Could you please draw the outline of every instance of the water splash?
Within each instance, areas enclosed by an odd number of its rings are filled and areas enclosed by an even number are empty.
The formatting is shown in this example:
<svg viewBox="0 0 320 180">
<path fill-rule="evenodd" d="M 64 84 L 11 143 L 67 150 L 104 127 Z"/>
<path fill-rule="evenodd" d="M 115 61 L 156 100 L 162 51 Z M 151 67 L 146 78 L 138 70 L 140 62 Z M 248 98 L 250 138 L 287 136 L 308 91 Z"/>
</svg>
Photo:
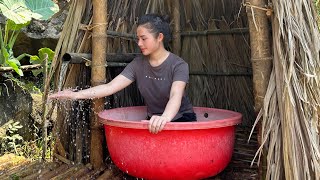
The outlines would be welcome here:
<svg viewBox="0 0 320 180">
<path fill-rule="evenodd" d="M 65 78 L 68 67 L 70 61 L 63 61 L 61 67 L 59 79 L 58 84 L 58 91 L 60 91 L 62 87 L 63 78 L 64 80 Z"/>
</svg>

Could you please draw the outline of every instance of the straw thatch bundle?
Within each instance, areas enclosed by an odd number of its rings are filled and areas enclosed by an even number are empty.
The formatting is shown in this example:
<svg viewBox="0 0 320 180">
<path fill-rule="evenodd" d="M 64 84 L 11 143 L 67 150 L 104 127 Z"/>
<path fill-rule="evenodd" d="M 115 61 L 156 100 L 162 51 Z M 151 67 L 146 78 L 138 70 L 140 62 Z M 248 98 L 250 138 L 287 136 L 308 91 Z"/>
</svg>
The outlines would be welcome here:
<svg viewBox="0 0 320 180">
<path fill-rule="evenodd" d="M 273 52 L 274 52 L 273 59 L 274 63 L 266 95 L 264 99 L 264 104 L 257 120 L 261 118 L 262 132 L 262 145 L 257 153 L 260 156 L 263 150 L 266 150 L 267 164 L 266 179 L 288 179 L 292 180 L 309 179 L 320 179 L 320 155 L 319 132 L 319 100 L 320 90 L 319 77 L 320 69 L 319 52 L 320 48 L 319 43 L 319 33 L 313 7 L 313 1 L 290 0 L 284 1 L 273 0 L 273 7 L 274 14 L 272 18 Z"/>
</svg>

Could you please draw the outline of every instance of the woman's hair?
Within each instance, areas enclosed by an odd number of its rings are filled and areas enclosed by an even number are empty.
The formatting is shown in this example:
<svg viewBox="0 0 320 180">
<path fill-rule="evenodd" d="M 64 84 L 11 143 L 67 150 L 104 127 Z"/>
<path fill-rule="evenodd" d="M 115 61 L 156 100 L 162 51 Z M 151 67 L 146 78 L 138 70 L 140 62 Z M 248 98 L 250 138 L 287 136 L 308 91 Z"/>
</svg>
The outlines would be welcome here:
<svg viewBox="0 0 320 180">
<path fill-rule="evenodd" d="M 167 46 L 169 42 L 171 39 L 171 34 L 169 22 L 169 17 L 167 16 L 163 16 L 156 14 L 145 14 L 138 19 L 138 21 L 137 25 L 139 26 L 141 25 L 150 30 L 150 32 L 155 34 L 155 37 L 158 37 L 159 33 L 162 33 L 164 36 L 164 41 L 163 39 L 164 46 Z"/>
</svg>

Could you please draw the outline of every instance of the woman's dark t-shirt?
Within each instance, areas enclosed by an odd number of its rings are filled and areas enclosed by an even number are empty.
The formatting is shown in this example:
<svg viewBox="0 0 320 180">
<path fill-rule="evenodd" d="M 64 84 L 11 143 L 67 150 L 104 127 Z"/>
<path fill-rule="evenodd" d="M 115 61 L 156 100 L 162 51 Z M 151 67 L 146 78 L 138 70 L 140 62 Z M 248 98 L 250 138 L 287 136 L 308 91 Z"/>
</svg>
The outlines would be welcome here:
<svg viewBox="0 0 320 180">
<path fill-rule="evenodd" d="M 150 117 L 153 115 L 161 115 L 164 111 L 167 104 L 169 100 L 171 87 L 174 81 L 182 81 L 188 83 L 189 77 L 189 71 L 188 64 L 181 58 L 172 53 L 170 53 L 166 60 L 160 65 L 156 67 L 152 67 L 148 61 L 147 57 L 143 56 L 136 57 L 132 62 L 127 65 L 125 69 L 121 73 L 122 75 L 133 81 L 136 81 L 138 88 L 140 92 L 143 97 L 147 107 L 148 115 Z M 192 113 L 193 111 L 192 106 L 189 100 L 184 93 L 179 111 L 173 120 L 180 118 L 185 113 Z"/>
</svg>

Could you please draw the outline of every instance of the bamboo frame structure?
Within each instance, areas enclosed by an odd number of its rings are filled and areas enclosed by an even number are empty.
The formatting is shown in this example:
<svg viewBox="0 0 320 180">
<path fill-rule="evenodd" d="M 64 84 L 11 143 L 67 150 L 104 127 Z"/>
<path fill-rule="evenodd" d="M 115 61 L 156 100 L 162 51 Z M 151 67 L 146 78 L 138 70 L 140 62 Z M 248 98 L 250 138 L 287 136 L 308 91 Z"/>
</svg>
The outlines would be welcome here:
<svg viewBox="0 0 320 180">
<path fill-rule="evenodd" d="M 249 33 L 249 28 L 234 28 L 226 30 L 220 30 L 222 29 L 215 30 L 195 31 L 182 31 L 181 28 L 178 23 L 174 23 L 173 35 L 173 41 L 179 37 L 181 42 L 181 36 L 200 36 L 215 35 L 219 35 L 238 34 L 244 34 Z M 106 33 L 109 37 L 116 38 L 128 39 L 132 40 L 136 39 L 136 35 L 134 34 L 120 32 L 107 30 L 107 33 Z M 174 17 L 173 20 L 174 22 L 178 22 L 180 18 L 181 17 Z M 176 7 L 174 7 L 178 5 L 174 5 L 172 9 L 176 9 Z M 172 1 L 173 5 L 174 4 L 173 2 L 175 1 Z M 177 10 L 175 12 L 179 10 L 177 8 Z M 175 43 L 177 42 L 173 42 L 173 44 Z"/>
<path fill-rule="evenodd" d="M 71 40 L 62 50 L 56 52 L 62 54 L 66 52 L 81 52 L 83 56 L 91 60 L 92 72 L 91 85 L 95 86 L 106 82 L 106 78 L 112 79 L 111 75 L 116 74 L 120 70 L 108 68 L 106 73 L 106 66 L 114 67 L 112 58 L 108 56 L 109 52 L 136 52 L 132 41 L 135 37 L 133 33 L 135 24 L 130 20 L 144 13 L 170 12 L 173 17 L 173 52 L 183 57 L 190 65 L 190 82 L 189 89 L 193 96 L 192 100 L 194 104 L 212 107 L 234 105 L 238 101 L 245 106 L 244 111 L 252 111 L 252 102 L 247 99 L 252 99 L 252 81 L 254 92 L 254 114 L 257 118 L 258 130 L 258 139 L 261 146 L 256 154 L 262 155 L 262 164 L 260 168 L 260 178 L 279 179 L 285 178 L 290 179 L 320 179 L 319 124 L 319 59 L 318 55 L 320 47 L 317 41 L 319 34 L 312 18 L 312 9 L 308 1 L 296 1 L 292 0 L 282 1 L 273 0 L 273 9 L 267 9 L 266 0 L 247 0 L 241 7 L 246 6 L 247 22 L 237 18 L 230 22 L 227 17 L 221 17 L 220 11 L 228 15 L 228 4 L 233 1 L 183 1 L 175 0 L 169 2 L 169 8 L 163 8 L 168 1 L 150 1 L 143 5 L 142 1 L 114 1 L 109 10 L 105 1 L 93 0 L 93 23 L 87 23 L 92 29 L 86 31 L 85 39 L 92 37 L 92 47 L 87 46 L 87 51 L 83 53 L 84 45 L 75 51 L 73 42 L 78 31 L 78 26 L 74 27 Z M 101 126 L 97 120 L 97 113 L 103 109 L 104 101 L 99 99 L 93 101 L 92 106 L 94 110 L 91 121 L 91 162 L 96 172 L 101 172 L 103 136 Z M 74 144 L 70 144 L 66 151 L 59 152 L 56 156 L 63 160 L 67 160 L 66 156 L 75 154 L 77 163 L 81 162 L 82 151 L 77 153 L 68 152 Z M 129 91 L 124 91 L 117 97 L 126 97 L 116 99 L 117 95 L 113 96 L 112 108 L 123 105 L 124 98 L 132 102 L 131 96 L 125 93 Z M 75 78 L 82 69 L 67 78 L 70 86 L 78 85 Z M 235 155 L 244 155 L 252 157 L 251 151 L 245 151 L 249 153 L 235 152 Z M 212 6 L 222 7 L 220 3 L 226 3 L 222 8 L 212 13 Z M 243 42 L 249 39 L 250 35 L 250 48 L 246 48 Z M 82 65 L 72 64 L 72 71 Z M 83 59 L 78 57 L 76 63 L 83 63 Z M 251 65 L 246 55 L 251 53 Z M 111 177 L 110 172 L 105 172 L 104 177 Z M 270 40 L 270 34 L 274 35 L 272 46 Z M 56 146 L 62 146 L 58 138 Z M 292 8 L 285 9 L 289 2 Z M 269 23 L 270 18 L 272 23 L 272 32 Z M 249 23 L 249 28 L 241 27 Z M 91 48 L 93 50 L 92 55 L 88 54 Z M 81 130 L 74 136 L 80 136 Z M 145 6 L 139 10 L 138 5 Z M 266 165 L 267 171 L 261 168 Z M 282 16 L 274 18 L 278 13 Z M 299 28 L 305 28 L 302 33 Z M 75 147 L 81 147 L 81 142 Z M 107 18 L 106 12 L 111 13 Z M 78 137 L 77 142 L 83 140 Z M 59 121 L 59 126 L 64 121 Z M 304 13 L 303 17 L 298 13 Z M 226 104 L 218 104 L 220 101 Z M 244 131 L 238 134 L 244 135 Z M 67 172 L 71 173 L 74 169 Z"/>
<path fill-rule="evenodd" d="M 216 35 L 220 35 L 237 34 L 244 34 L 249 32 L 249 28 L 232 28 L 234 29 L 226 30 L 215 30 L 199 31 L 184 31 L 179 34 L 182 36 L 199 36 Z"/>
<path fill-rule="evenodd" d="M 221 58 L 212 53 L 202 57 L 199 57 L 208 52 L 201 46 L 207 42 L 209 45 L 204 47 L 211 47 L 212 40 L 223 39 L 219 42 L 226 42 L 231 44 L 236 41 L 248 38 L 248 29 L 238 30 L 238 27 L 244 26 L 241 24 L 229 26 L 230 22 L 216 21 L 212 13 L 209 19 L 206 19 L 202 22 L 196 25 L 195 29 L 187 27 L 188 20 L 193 19 L 189 22 L 194 22 L 198 23 L 197 19 L 202 16 L 184 18 L 182 11 L 180 11 L 180 23 L 176 23 L 178 20 L 173 19 L 175 25 L 180 25 L 180 27 L 176 27 L 178 38 L 181 38 L 180 41 L 190 40 L 195 45 L 190 48 L 184 48 L 187 50 L 192 50 L 194 54 L 189 57 L 194 59 L 197 66 L 191 65 L 190 74 L 193 81 L 199 81 L 199 84 L 195 83 L 191 83 L 195 89 L 204 88 L 204 92 L 210 97 L 205 99 L 206 106 L 214 106 L 208 99 L 212 97 L 215 98 L 218 94 L 215 87 L 227 87 L 223 97 L 232 95 L 234 91 L 235 83 L 237 83 L 250 80 L 252 76 L 249 65 L 245 61 L 249 62 L 247 56 L 248 52 L 242 51 L 246 46 L 243 42 L 239 43 L 241 47 L 237 48 L 232 46 L 228 48 L 236 51 L 237 57 L 229 56 L 229 50 L 221 46 L 217 45 L 217 49 L 223 50 L 225 54 L 221 54 Z M 72 26 L 72 29 L 74 29 L 79 33 L 77 39 L 65 40 L 68 45 L 68 50 L 65 49 L 58 54 L 63 54 L 67 52 L 84 53 L 90 53 L 90 50 L 97 51 L 97 49 L 93 42 L 91 47 L 86 44 L 86 42 L 95 41 L 99 35 L 100 41 L 102 36 L 108 38 L 107 49 L 105 52 L 100 51 L 108 62 L 106 64 L 111 67 L 111 60 L 108 56 L 108 54 L 116 52 L 117 53 L 137 52 L 137 49 L 133 40 L 136 36 L 132 33 L 135 29 L 135 23 L 132 19 L 146 13 L 156 13 L 160 12 L 166 14 L 167 10 L 173 13 L 173 3 L 178 3 L 182 1 L 170 2 L 172 1 L 165 2 L 171 7 L 165 8 L 165 11 L 157 9 L 162 6 L 163 1 L 149 1 L 149 4 L 144 4 L 146 5 L 145 9 L 137 6 L 137 9 L 129 5 L 142 4 L 132 1 L 114 1 L 109 10 L 100 10 L 99 16 L 108 12 L 108 22 L 102 22 L 97 23 L 93 18 L 88 24 L 88 21 L 82 21 L 79 27 Z M 80 163 L 78 152 L 73 152 L 75 148 L 81 148 L 81 143 L 76 145 L 65 143 L 74 140 L 74 136 L 77 136 L 78 131 L 72 129 L 79 126 L 72 126 L 66 130 L 73 131 L 63 134 L 61 141 L 66 141 L 61 143 L 65 148 L 65 153 L 62 151 L 57 154 L 61 155 L 72 161 L 76 160 L 76 163 Z M 130 87 L 125 90 L 111 97 L 106 98 L 106 108 L 109 108 L 109 104 L 108 98 L 113 98 L 111 108 L 114 108 L 119 106 L 132 105 L 129 103 L 136 103 L 141 101 L 137 95 L 133 97 L 127 92 L 134 93 Z M 80 85 L 83 89 L 89 86 L 84 87 L 82 82 L 78 80 L 79 73 L 83 73 L 83 71 L 75 71 L 73 70 L 84 65 L 69 64 L 68 75 L 66 80 L 63 88 L 75 87 Z M 102 147 L 101 139 L 94 137 L 95 135 L 94 128 L 98 134 L 101 133 L 101 127 L 96 120 L 96 114 L 93 113 L 90 119 L 92 123 L 91 130 L 91 142 L 95 140 L 98 141 L 93 143 L 100 143 L 98 148 Z M 96 170 L 103 159 L 100 154 L 97 152 L 90 151 L 90 160 L 94 167 Z M 229 60 L 223 69 L 210 69 L 212 68 L 209 63 Z M 62 121 L 59 122 L 59 124 L 64 122 L 79 123 L 81 122 L 75 121 L 73 117 L 77 117 L 77 112 L 72 112 L 72 114 L 68 116 Z M 120 70 L 115 68 L 108 68 L 106 77 L 109 79 Z M 104 35 L 100 34 L 96 35 L 96 30 L 102 26 L 107 26 L 108 23 L 108 29 Z M 218 27 L 206 30 L 208 21 L 214 21 Z M 181 54 L 186 61 L 189 61 L 188 55 L 183 55 L 181 47 L 173 51 L 178 54 Z M 78 44 L 77 41 L 84 31 L 86 34 L 81 42 L 80 48 L 76 49 Z M 245 87 L 241 91 L 246 93 L 251 92 L 249 86 L 235 87 L 238 89 Z M 211 6 L 206 6 L 201 7 L 196 5 L 196 8 L 202 8 L 207 12 L 211 13 L 213 11 L 205 9 Z M 97 148 L 96 144 L 91 143 L 90 145 L 91 150 L 96 150 Z M 182 10 L 187 7 L 182 3 L 178 7 Z M 94 56 L 94 52 L 92 52 L 92 60 L 96 60 L 98 53 Z M 71 111 L 78 111 L 73 109 L 74 108 L 79 107 L 73 103 Z M 96 84 L 105 83 L 105 82 L 101 77 L 101 82 L 96 81 Z M 94 9 L 94 15 L 97 9 L 96 3 L 92 9 Z M 225 81 L 230 77 L 233 79 L 232 82 Z M 197 1 L 192 1 L 192 5 L 200 3 Z M 86 13 L 91 14 L 87 10 L 91 4 L 88 3 L 88 8 L 86 9 Z M 118 8 L 123 5 L 130 8 Z M 91 104 L 97 107 L 96 101 Z M 240 102 L 242 106 L 248 102 Z M 73 41 L 73 46 L 67 43 Z M 219 83 L 215 83 L 216 79 L 219 79 Z M 202 66 L 202 69 L 193 68 Z M 230 71 L 225 68 L 232 67 Z M 97 66 L 96 69 L 91 69 L 96 73 Z M 176 43 L 176 39 L 171 43 Z M 94 85 L 93 80 L 92 81 L 91 85 Z M 92 17 L 87 15 L 86 18 Z M 101 149 L 100 148 L 100 153 L 103 153 Z M 242 54 L 238 54 L 238 48 L 240 53 Z M 198 57 L 200 61 L 197 63 Z M 206 59 L 209 59 L 206 61 L 201 61 Z M 102 66 L 102 62 L 98 65 Z M 247 99 L 251 99 L 250 95 Z M 64 130 L 61 125 L 62 132 Z M 209 79 L 214 79 L 213 82 Z M 95 111 L 98 108 L 94 107 Z M 87 1 L 91 2 L 95 3 L 94 1 Z M 209 1 L 205 3 L 212 3 Z M 129 16 L 130 12 L 133 14 Z M 211 90 L 209 86 L 213 87 Z M 125 96 L 124 99 L 120 97 Z M 179 45 L 182 46 L 183 42 Z M 202 13 L 204 11 L 198 11 Z M 217 2 L 221 4 L 222 2 Z M 86 162 L 85 160 L 81 162 Z"/>
</svg>

